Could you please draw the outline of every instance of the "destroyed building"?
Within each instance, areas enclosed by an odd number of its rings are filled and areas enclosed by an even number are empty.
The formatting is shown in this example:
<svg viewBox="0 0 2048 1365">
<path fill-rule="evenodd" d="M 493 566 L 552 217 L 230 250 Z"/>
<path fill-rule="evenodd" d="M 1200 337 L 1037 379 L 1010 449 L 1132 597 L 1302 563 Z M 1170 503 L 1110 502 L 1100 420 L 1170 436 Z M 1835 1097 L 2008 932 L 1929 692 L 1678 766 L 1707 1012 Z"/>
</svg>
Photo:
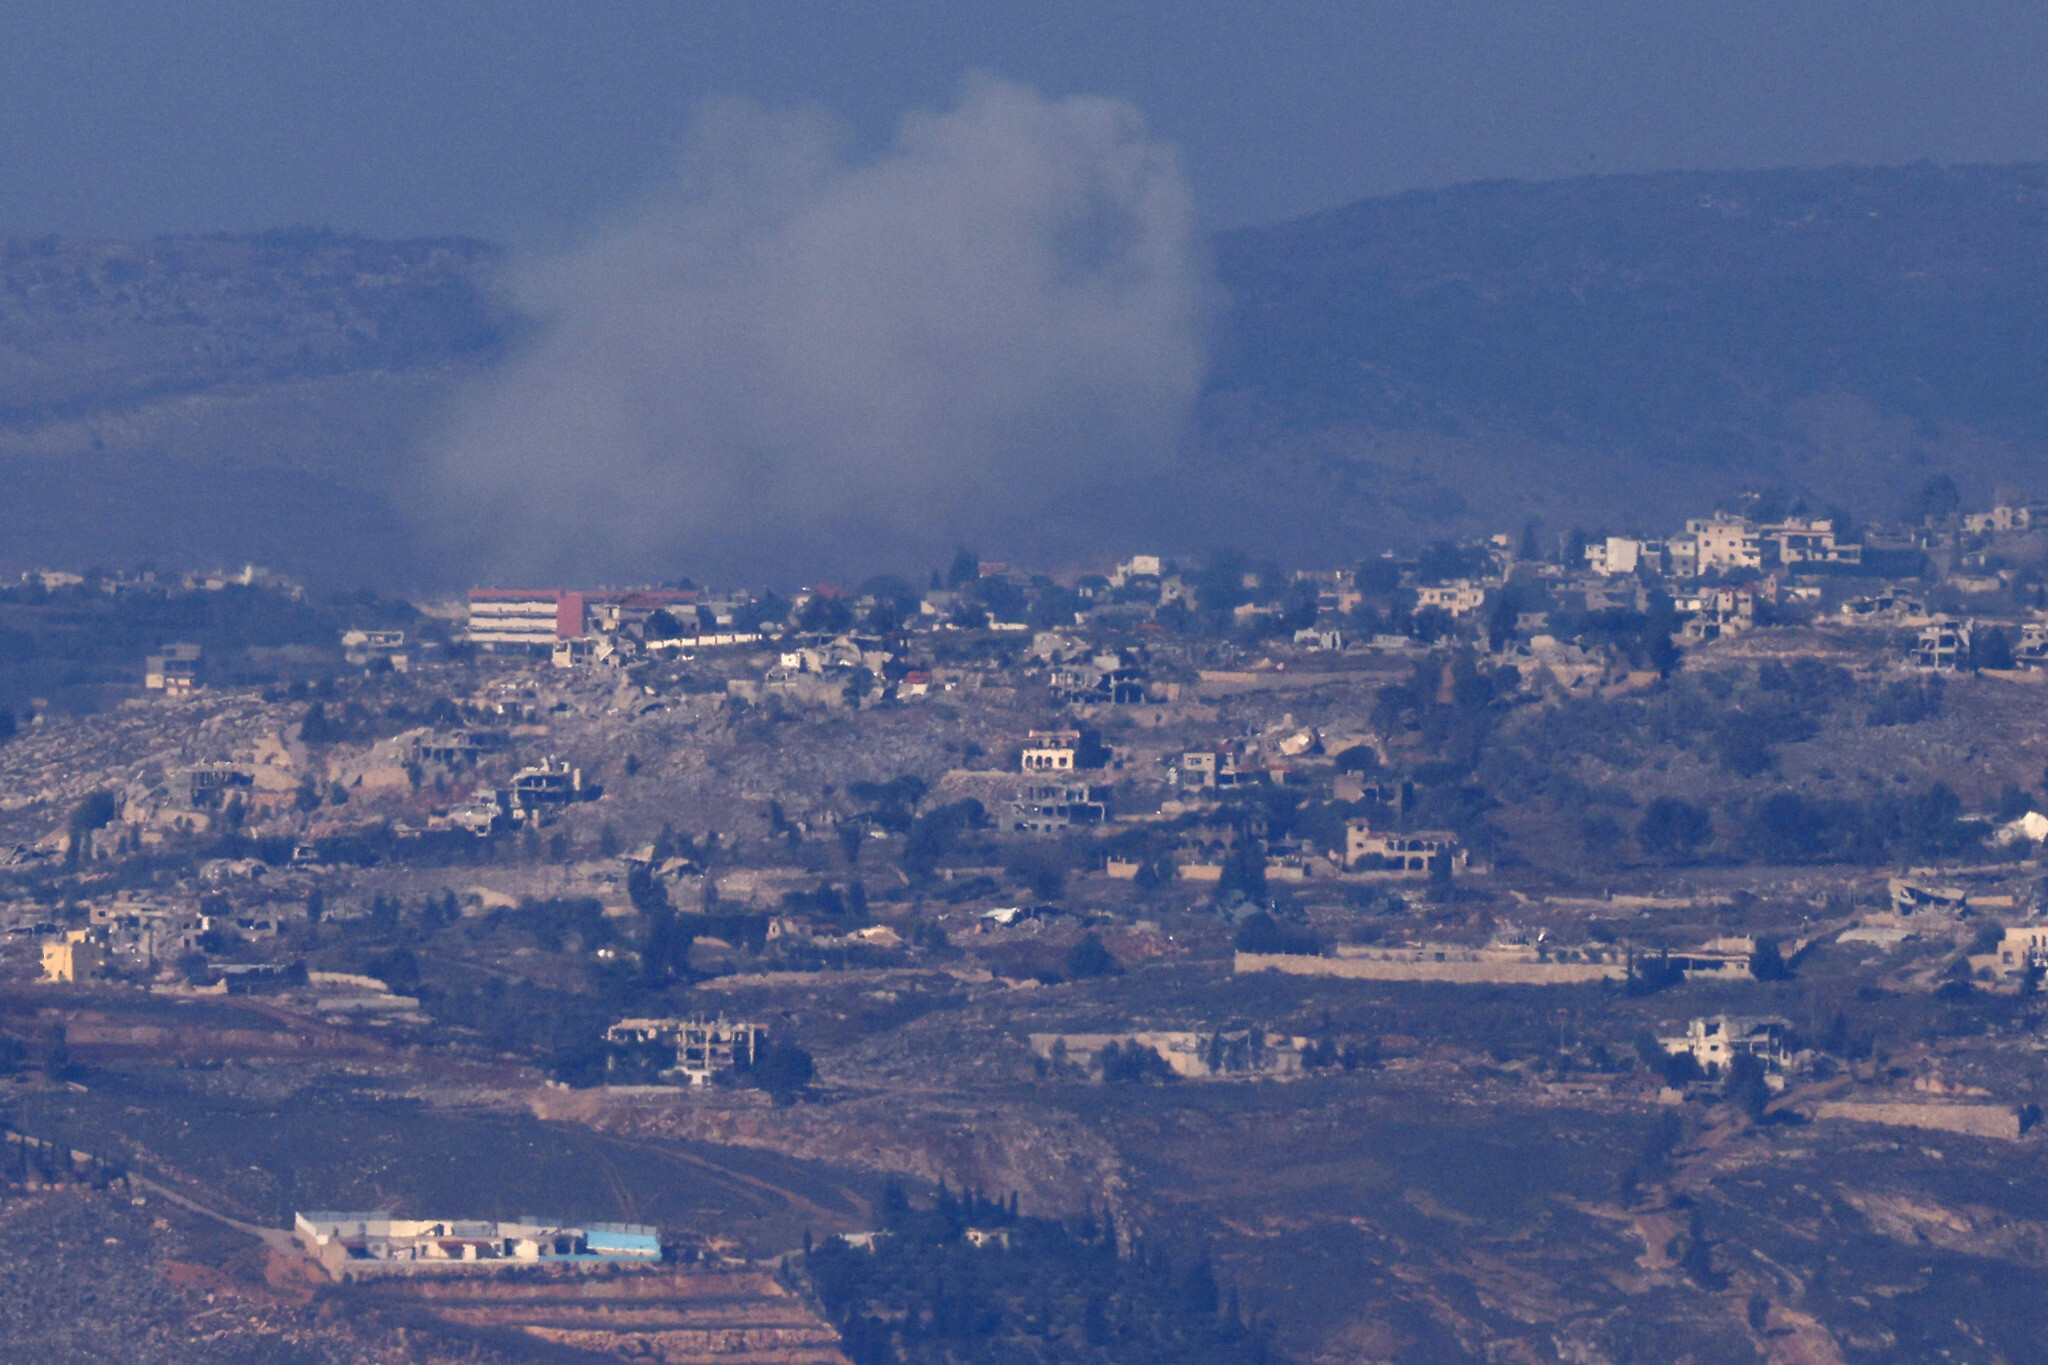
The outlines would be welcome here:
<svg viewBox="0 0 2048 1365">
<path fill-rule="evenodd" d="M 661 1018 L 624 1019 L 606 1030 L 606 1075 L 612 1084 L 710 1085 L 730 1079 L 736 1072 L 753 1068 L 768 1031 L 764 1025 L 719 1018 L 714 1020 Z"/>
</svg>

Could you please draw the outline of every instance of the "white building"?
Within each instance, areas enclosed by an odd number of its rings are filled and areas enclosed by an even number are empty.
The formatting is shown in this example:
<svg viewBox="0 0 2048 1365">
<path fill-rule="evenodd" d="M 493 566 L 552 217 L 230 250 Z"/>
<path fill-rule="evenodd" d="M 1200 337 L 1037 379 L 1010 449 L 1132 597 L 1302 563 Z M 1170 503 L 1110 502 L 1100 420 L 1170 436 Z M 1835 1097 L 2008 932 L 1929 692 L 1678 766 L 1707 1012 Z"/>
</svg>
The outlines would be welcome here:
<svg viewBox="0 0 2048 1365">
<path fill-rule="evenodd" d="M 1135 555 L 1129 560 L 1119 564 L 1110 578 L 1111 586 L 1119 587 L 1136 578 L 1161 578 L 1163 574 L 1162 557 L 1155 555 Z"/>
<path fill-rule="evenodd" d="M 1060 730 L 1048 731 L 1032 730 L 1020 752 L 1020 769 L 1025 773 L 1064 772 L 1071 771 L 1076 767 L 1081 735 L 1078 730 Z"/>
<path fill-rule="evenodd" d="M 1757 1058 L 1764 1066 L 1767 1082 L 1775 1090 L 1784 1086 L 1783 1074 L 1794 1058 L 1787 1044 L 1792 1029 L 1785 1020 L 1773 1017 L 1751 1017 L 1722 1014 L 1691 1019 L 1686 1034 L 1658 1039 L 1660 1044 L 1669 1055 L 1689 1054 L 1709 1077 L 1723 1076 L 1736 1058 L 1745 1055 Z"/>
<path fill-rule="evenodd" d="M 469 593 L 468 640 L 488 648 L 550 648 L 559 640 L 579 638 L 586 634 L 583 594 L 555 589 L 530 590 L 474 589 Z"/>
<path fill-rule="evenodd" d="M 1657 570 L 1661 567 L 1662 546 L 1656 542 L 1623 537 L 1608 537 L 1604 542 L 1586 545 L 1584 552 L 1588 567 L 1592 572 L 1605 576 L 1635 575 L 1641 569 Z"/>
<path fill-rule="evenodd" d="M 385 1211 L 298 1213 L 294 1219 L 293 1237 L 338 1280 L 362 1275 L 443 1271 L 489 1263 L 508 1268 L 517 1265 L 600 1266 L 628 1263 L 655 1264 L 661 1259 L 658 1231 L 651 1226 L 600 1224 L 573 1226 L 543 1222 L 395 1218 Z"/>
</svg>

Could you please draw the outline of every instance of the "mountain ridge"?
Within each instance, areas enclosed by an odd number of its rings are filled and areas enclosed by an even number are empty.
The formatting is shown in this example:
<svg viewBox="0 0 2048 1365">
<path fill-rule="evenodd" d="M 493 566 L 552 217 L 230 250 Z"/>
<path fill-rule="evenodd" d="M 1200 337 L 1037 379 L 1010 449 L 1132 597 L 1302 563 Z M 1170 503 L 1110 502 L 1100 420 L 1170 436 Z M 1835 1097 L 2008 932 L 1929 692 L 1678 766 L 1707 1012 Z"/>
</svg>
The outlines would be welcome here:
<svg viewBox="0 0 2048 1365">
<path fill-rule="evenodd" d="M 1552 182 L 1492 181 L 1371 199 L 1212 239 L 1226 304 L 1176 486 L 1138 535 L 1193 553 L 1225 543 L 1305 561 L 1355 558 L 1380 547 L 1525 524 L 1657 527 L 1748 487 L 1785 487 L 1868 518 L 1891 515 L 1928 476 L 1947 472 L 1976 499 L 1996 484 L 2042 485 L 2048 433 L 2048 165 L 1604 175 Z M 503 250 L 468 238 L 385 241 L 293 229 L 265 234 L 90 243 L 14 238 L 0 244 L 0 477 L 18 492 L 0 512 L 0 565 L 263 559 L 316 578 L 459 578 L 409 536 L 405 515 L 422 441 L 458 393 L 516 349 L 526 325 L 507 291 Z"/>
</svg>

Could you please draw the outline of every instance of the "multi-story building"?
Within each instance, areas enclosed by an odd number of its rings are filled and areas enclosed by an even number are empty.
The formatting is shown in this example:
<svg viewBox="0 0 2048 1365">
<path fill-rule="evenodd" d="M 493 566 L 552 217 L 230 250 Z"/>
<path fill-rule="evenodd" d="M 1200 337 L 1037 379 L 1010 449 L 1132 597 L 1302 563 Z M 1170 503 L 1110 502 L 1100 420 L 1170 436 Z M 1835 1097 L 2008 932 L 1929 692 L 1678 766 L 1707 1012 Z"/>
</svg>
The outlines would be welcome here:
<svg viewBox="0 0 2048 1365">
<path fill-rule="evenodd" d="M 1967 666 L 1973 647 L 1972 623 L 1939 618 L 1920 630 L 1911 658 L 1915 666 L 1923 671 L 1946 672 L 1955 671 Z"/>
<path fill-rule="evenodd" d="M 1103 824 L 1108 816 L 1103 791 L 1083 784 L 1062 783 L 1027 786 L 1021 790 L 1000 823 L 1005 832 L 1028 833 L 1054 833 L 1079 825 Z"/>
<path fill-rule="evenodd" d="M 1454 617 L 1461 617 L 1479 610 L 1485 604 L 1486 588 L 1466 580 L 1457 580 L 1448 584 L 1423 586 L 1416 589 L 1418 610 L 1434 607 L 1442 610 Z"/>
<path fill-rule="evenodd" d="M 696 592 L 689 590 L 653 588 L 602 590 L 474 588 L 468 594 L 468 640 L 488 648 L 551 649 L 556 642 L 643 626 L 656 610 L 666 610 L 691 635 L 701 623 L 695 612 Z"/>
<path fill-rule="evenodd" d="M 469 592 L 469 620 L 467 637 L 472 643 L 489 648 L 551 648 L 557 640 L 578 638 L 587 633 L 584 593 L 555 589 L 529 590 L 478 588 Z"/>
<path fill-rule="evenodd" d="M 1587 566 L 1592 572 L 1605 576 L 1635 575 L 1639 572 L 1655 572 L 1661 570 L 1664 547 L 1661 542 L 1622 537 L 1608 537 L 1604 541 L 1587 545 L 1584 550 Z"/>
<path fill-rule="evenodd" d="M 43 980 L 48 983 L 72 984 L 95 976 L 102 966 L 103 952 L 93 933 L 87 930 L 73 930 L 56 939 L 47 940 L 41 945 Z"/>
<path fill-rule="evenodd" d="M 202 653 L 201 645 L 177 642 L 165 645 L 160 654 L 146 656 L 144 685 L 147 690 L 163 691 L 168 695 L 185 695 L 196 689 Z"/>
<path fill-rule="evenodd" d="M 1857 565 L 1862 562 L 1862 544 L 1841 542 L 1831 519 L 1794 519 L 1762 526 L 1756 533 L 1765 558 L 1786 566 L 1825 564 Z"/>
<path fill-rule="evenodd" d="M 1465 868 L 1469 856 L 1451 833 L 1442 831 L 1423 831 L 1404 833 L 1376 831 L 1368 820 L 1357 819 L 1345 822 L 1345 868 L 1354 871 L 1391 871 L 1418 875 L 1429 874 L 1438 860 L 1447 860 L 1450 871 L 1455 872 Z"/>
<path fill-rule="evenodd" d="M 1723 1074 L 1738 1056 L 1754 1056 L 1763 1065 L 1773 1089 L 1783 1087 L 1782 1074 L 1793 1060 L 1788 1041 L 1792 1030 L 1786 1020 L 1770 1017 L 1751 1017 L 1722 1014 L 1691 1019 L 1686 1034 L 1658 1039 L 1669 1055 L 1689 1054 L 1710 1078 Z"/>
<path fill-rule="evenodd" d="M 1714 570 L 1723 571 L 1746 568 L 1762 568 L 1763 549 L 1757 528 L 1746 520 L 1717 516 L 1710 519 L 1688 519 L 1685 537 L 1694 574 L 1701 574 Z"/>
<path fill-rule="evenodd" d="M 1071 771 L 1076 767 L 1082 736 L 1080 730 L 1063 729 L 1059 730 L 1031 730 L 1021 751 L 1020 766 L 1022 771 L 1028 773 Z"/>
<path fill-rule="evenodd" d="M 711 1085 L 737 1072 L 755 1066 L 768 1031 L 765 1025 L 725 1020 L 722 1016 L 716 1019 L 637 1018 L 623 1020 L 607 1029 L 607 1072 L 615 1078 L 639 1079 L 645 1076 L 663 1083 L 696 1086 Z"/>
</svg>

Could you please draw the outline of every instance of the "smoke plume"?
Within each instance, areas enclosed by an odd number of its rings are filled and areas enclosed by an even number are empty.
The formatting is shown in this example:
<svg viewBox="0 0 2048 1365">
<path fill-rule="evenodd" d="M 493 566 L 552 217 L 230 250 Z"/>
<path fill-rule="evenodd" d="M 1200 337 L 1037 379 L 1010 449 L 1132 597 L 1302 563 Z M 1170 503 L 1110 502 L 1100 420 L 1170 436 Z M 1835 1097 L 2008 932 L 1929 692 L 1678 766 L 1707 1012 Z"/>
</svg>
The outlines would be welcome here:
<svg viewBox="0 0 2048 1365">
<path fill-rule="evenodd" d="M 533 341 L 461 410 L 437 460 L 434 502 L 447 519 L 482 529 L 480 566 L 497 575 L 782 577 L 875 564 L 908 569 L 967 542 L 991 553 L 1060 554 L 1101 547 L 1161 479 L 1200 383 L 1211 284 L 1178 163 L 1127 103 L 1097 97 L 1047 98 L 1011 82 L 972 78 L 954 109 L 906 115 L 879 156 L 851 158 L 840 129 L 822 116 L 720 104 L 699 115 L 676 181 L 621 224 L 519 272 L 518 302 L 538 326 Z"/>
</svg>

